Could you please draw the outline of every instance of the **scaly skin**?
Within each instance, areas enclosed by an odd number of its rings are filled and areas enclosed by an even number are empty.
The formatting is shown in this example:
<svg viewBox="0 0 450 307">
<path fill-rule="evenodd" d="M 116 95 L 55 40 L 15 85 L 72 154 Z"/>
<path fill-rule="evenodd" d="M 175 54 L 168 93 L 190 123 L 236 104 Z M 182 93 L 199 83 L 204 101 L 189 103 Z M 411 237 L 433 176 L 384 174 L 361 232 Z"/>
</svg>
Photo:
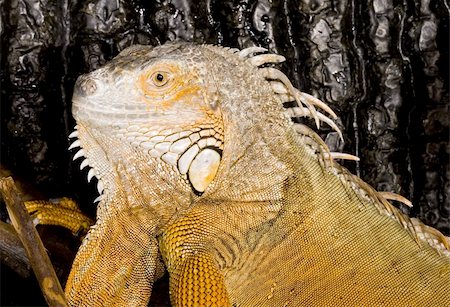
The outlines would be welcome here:
<svg viewBox="0 0 450 307">
<path fill-rule="evenodd" d="M 93 223 L 93 221 L 82 213 L 75 201 L 69 198 L 64 197 L 59 199 L 55 199 L 50 201 L 39 200 L 27 201 L 24 203 L 27 210 L 31 216 L 35 224 L 52 225 L 62 226 L 70 230 L 75 235 L 79 235 L 83 236 L 88 230 Z"/>
<path fill-rule="evenodd" d="M 332 116 L 332 111 L 321 102 L 293 88 L 285 76 L 276 69 L 259 66 L 268 62 L 281 62 L 283 57 L 266 54 L 257 48 L 243 50 L 175 43 L 157 47 L 131 46 L 101 69 L 79 78 L 74 91 L 73 114 L 77 122 L 77 130 L 71 135 L 79 139 L 73 144 L 82 148 L 75 157 L 84 156 L 98 179 L 102 196 L 98 209 L 96 225 L 91 229 L 76 257 L 66 288 L 66 294 L 71 305 L 144 305 L 148 303 L 153 283 L 163 273 L 163 263 L 170 274 L 170 294 L 173 305 L 300 306 L 381 306 L 447 306 L 450 293 L 450 256 L 447 239 L 435 230 L 405 216 L 387 202 L 392 195 L 378 193 L 332 160 L 340 154 L 330 153 L 321 139 L 306 126 L 293 124 L 288 116 L 305 116 L 334 125 L 331 120 L 317 112 L 315 106 Z M 281 103 L 296 99 L 298 107 L 285 111 Z"/>
</svg>

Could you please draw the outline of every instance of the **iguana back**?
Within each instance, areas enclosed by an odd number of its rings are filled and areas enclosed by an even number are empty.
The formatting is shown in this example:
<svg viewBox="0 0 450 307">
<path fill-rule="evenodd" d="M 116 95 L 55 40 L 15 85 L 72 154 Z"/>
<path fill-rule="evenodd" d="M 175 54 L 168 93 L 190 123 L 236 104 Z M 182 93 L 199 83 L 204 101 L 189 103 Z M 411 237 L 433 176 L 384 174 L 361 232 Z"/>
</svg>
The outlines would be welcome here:
<svg viewBox="0 0 450 307">
<path fill-rule="evenodd" d="M 206 45 L 200 46 L 176 43 L 156 47 L 132 46 L 103 68 L 79 79 L 74 93 L 74 115 L 78 124 L 76 134 L 82 150 L 99 179 L 103 198 L 99 206 L 98 221 L 78 253 L 65 291 L 71 304 L 145 304 L 149 299 L 153 282 L 161 273 L 161 258 L 170 275 L 170 294 L 173 305 L 300 306 L 347 306 L 398 305 L 402 306 L 447 305 L 450 293 L 450 256 L 448 239 L 437 231 L 403 215 L 386 200 L 387 194 L 380 194 L 332 160 L 344 156 L 330 152 L 318 135 L 304 125 L 291 123 L 292 115 L 312 118 L 317 123 L 324 121 L 340 132 L 332 120 L 316 110 L 321 109 L 332 117 L 334 113 L 322 102 L 293 88 L 286 76 L 269 65 L 284 60 L 281 56 L 265 54 L 263 48 L 250 48 L 241 51 Z M 281 104 L 293 100 L 298 105 L 286 111 Z"/>
<path fill-rule="evenodd" d="M 231 302 L 239 306 L 329 306 L 333 305 L 350 306 L 443 306 L 449 305 L 450 285 L 450 265 L 448 257 L 442 255 L 427 243 L 414 238 L 402 225 L 387 214 L 380 213 L 378 208 L 340 180 L 331 170 L 327 171 L 314 161 L 314 156 L 301 160 L 295 158 L 309 156 L 297 145 L 296 135 L 291 135 L 291 149 L 277 155 L 274 151 L 274 163 L 283 161 L 292 168 L 292 174 L 283 182 L 284 188 L 279 195 L 272 195 L 275 200 L 263 202 L 233 202 L 205 201 L 193 208 L 187 216 L 170 226 L 172 230 L 166 236 L 178 231 L 177 223 L 185 225 L 187 220 L 196 235 L 197 244 L 189 242 L 188 238 L 182 238 L 195 246 L 194 250 L 205 248 L 214 255 L 219 269 L 224 275 L 224 280 Z M 170 259 L 172 255 L 177 255 L 176 248 L 163 249 L 163 256 Z M 188 287 L 188 282 L 182 282 L 177 287 Z"/>
</svg>

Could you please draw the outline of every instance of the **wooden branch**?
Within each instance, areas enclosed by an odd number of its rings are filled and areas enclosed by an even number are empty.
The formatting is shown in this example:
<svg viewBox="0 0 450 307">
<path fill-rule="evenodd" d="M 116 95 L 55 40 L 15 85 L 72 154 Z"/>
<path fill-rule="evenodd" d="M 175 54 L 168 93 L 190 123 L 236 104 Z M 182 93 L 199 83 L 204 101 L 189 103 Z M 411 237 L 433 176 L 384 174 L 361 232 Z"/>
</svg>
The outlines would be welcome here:
<svg viewBox="0 0 450 307">
<path fill-rule="evenodd" d="M 21 276 L 25 278 L 30 277 L 31 266 L 26 254 L 26 252 L 19 237 L 18 236 L 12 225 L 0 221 L 0 258 L 2 262 L 9 267 L 15 272 Z"/>
<path fill-rule="evenodd" d="M 68 306 L 61 286 L 48 256 L 37 232 L 26 210 L 22 200 L 12 178 L 8 177 L 0 179 L 0 191 L 6 204 L 7 210 L 13 225 L 19 236 L 26 251 L 32 267 L 44 296 L 49 306 Z"/>
</svg>

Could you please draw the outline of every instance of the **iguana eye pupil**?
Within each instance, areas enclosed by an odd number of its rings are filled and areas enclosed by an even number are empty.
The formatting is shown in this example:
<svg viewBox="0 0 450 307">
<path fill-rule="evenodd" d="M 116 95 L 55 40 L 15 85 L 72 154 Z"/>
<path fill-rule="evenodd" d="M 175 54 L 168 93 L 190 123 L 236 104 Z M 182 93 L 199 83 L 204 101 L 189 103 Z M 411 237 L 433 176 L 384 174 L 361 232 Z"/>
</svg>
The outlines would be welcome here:
<svg viewBox="0 0 450 307">
<path fill-rule="evenodd" d="M 161 87 L 167 84 L 170 79 L 168 73 L 163 71 L 157 71 L 159 72 L 155 72 L 151 77 L 151 79 L 154 85 L 158 86 L 156 87 Z"/>
</svg>

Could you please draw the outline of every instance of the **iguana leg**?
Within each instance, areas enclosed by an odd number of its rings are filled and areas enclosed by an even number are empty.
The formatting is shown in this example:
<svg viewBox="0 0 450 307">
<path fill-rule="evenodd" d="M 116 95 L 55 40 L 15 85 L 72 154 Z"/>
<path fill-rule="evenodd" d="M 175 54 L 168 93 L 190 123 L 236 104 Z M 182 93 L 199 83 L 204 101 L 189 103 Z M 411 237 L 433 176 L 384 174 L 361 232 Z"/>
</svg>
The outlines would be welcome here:
<svg viewBox="0 0 450 307">
<path fill-rule="evenodd" d="M 72 231 L 72 234 L 84 236 L 89 229 L 90 226 L 95 222 L 82 213 L 75 201 L 69 198 L 64 197 L 59 199 L 47 201 L 41 200 L 29 201 L 25 202 L 25 206 L 28 212 L 31 216 L 35 225 L 39 224 L 44 225 L 55 225 L 64 227 Z"/>
<path fill-rule="evenodd" d="M 202 221 L 194 218 L 185 217 L 179 220 L 170 226 L 159 239 L 160 250 L 170 275 L 170 295 L 171 301 L 174 306 L 230 306 L 230 302 L 226 289 L 223 276 L 219 269 L 217 264 L 206 247 L 207 245 L 202 239 L 202 230 L 207 229 L 207 225 L 202 225 Z"/>
<path fill-rule="evenodd" d="M 164 271 L 162 263 L 159 256 L 158 243 L 155 237 L 156 222 L 151 211 L 143 207 L 138 207 L 119 212 L 115 212 L 113 216 L 100 220 L 92 227 L 79 250 L 74 262 L 67 282 L 65 292 L 70 306 L 146 306 L 150 298 L 152 286 L 155 280 L 161 277 Z"/>
</svg>

